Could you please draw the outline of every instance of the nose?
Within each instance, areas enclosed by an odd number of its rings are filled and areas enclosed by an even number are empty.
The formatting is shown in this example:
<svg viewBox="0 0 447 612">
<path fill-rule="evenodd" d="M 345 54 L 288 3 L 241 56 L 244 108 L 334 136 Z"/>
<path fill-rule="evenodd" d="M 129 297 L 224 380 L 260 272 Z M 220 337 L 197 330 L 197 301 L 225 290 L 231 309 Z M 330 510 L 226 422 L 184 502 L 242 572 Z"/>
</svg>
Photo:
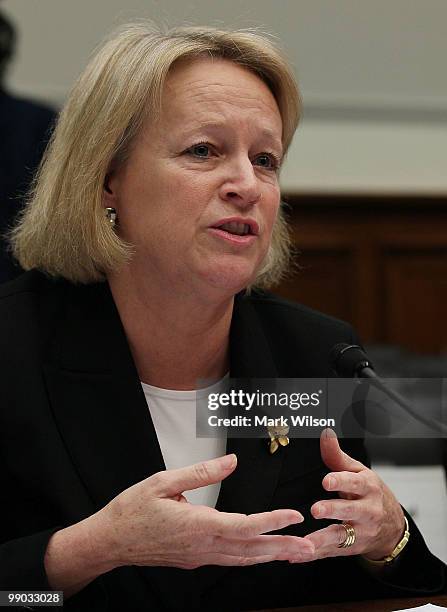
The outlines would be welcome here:
<svg viewBox="0 0 447 612">
<path fill-rule="evenodd" d="M 259 181 L 252 164 L 248 158 L 236 160 L 231 165 L 228 171 L 228 175 L 220 188 L 220 197 L 225 201 L 233 204 L 241 208 L 249 207 L 255 204 L 261 200 L 262 194 Z"/>
</svg>

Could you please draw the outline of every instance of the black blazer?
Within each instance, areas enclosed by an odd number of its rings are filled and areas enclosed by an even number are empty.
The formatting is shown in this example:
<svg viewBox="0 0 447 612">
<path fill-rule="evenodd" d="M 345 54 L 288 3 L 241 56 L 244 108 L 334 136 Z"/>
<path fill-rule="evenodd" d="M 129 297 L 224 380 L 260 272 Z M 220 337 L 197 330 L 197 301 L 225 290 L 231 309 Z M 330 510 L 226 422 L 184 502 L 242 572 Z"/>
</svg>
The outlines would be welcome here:
<svg viewBox="0 0 447 612">
<path fill-rule="evenodd" d="M 0 522 L 0 589 L 48 589 L 42 558 L 50 535 L 56 530 L 79 521 L 103 507 L 119 492 L 165 467 L 158 442 L 125 335 L 107 283 L 77 286 L 62 280 L 54 281 L 33 270 L 0 288 L 0 452 L 0 482 L 3 495 Z M 96 611 L 237 610 L 341 600 L 434 593 L 445 591 L 446 567 L 430 553 L 411 518 L 411 540 L 392 570 L 376 578 L 361 566 L 356 557 L 332 558 L 305 564 L 272 563 L 243 568 L 209 566 L 190 571 L 174 568 L 130 566 L 116 569 L 98 578 L 66 602 L 66 609 Z M 230 355 L 231 377 L 332 377 L 328 362 L 329 351 L 335 343 L 354 340 L 352 329 L 342 322 L 269 295 L 237 296 L 231 328 Z M 251 513 L 287 507 L 300 509 L 306 521 L 283 532 L 302 535 L 327 524 L 313 519 L 308 508 L 319 499 L 330 496 L 320 485 L 327 470 L 320 458 L 318 439 L 292 440 L 290 445 L 270 456 L 266 439 L 228 439 L 227 450 L 238 455 L 237 471 L 223 482 L 217 504 L 219 510 Z M 368 462 L 360 440 L 345 440 L 344 448 L 363 462 Z"/>
</svg>

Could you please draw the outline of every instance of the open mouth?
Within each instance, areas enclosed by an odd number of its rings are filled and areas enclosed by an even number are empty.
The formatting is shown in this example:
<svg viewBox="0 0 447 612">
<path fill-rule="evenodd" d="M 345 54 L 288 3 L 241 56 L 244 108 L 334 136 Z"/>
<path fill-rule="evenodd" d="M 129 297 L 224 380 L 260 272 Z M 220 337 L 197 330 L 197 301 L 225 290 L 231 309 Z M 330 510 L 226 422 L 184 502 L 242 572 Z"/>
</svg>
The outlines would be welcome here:
<svg viewBox="0 0 447 612">
<path fill-rule="evenodd" d="M 248 235 L 252 235 L 253 233 L 249 224 L 247 224 L 236 222 L 228 222 L 214 228 L 219 229 L 233 235 L 243 236 Z"/>
</svg>

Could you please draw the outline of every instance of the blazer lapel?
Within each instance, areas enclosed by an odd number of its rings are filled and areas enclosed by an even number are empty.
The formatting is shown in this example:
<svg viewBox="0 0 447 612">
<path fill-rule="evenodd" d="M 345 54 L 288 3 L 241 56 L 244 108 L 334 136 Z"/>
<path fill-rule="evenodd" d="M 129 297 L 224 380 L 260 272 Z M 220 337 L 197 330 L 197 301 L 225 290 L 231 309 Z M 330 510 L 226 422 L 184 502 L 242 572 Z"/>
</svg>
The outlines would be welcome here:
<svg viewBox="0 0 447 612">
<path fill-rule="evenodd" d="M 45 376 L 53 414 L 72 460 L 96 510 L 103 506 L 124 489 L 160 470 L 165 469 L 159 445 L 119 317 L 108 289 L 108 284 L 75 287 L 68 286 L 58 324 L 50 360 L 45 367 Z"/>
</svg>

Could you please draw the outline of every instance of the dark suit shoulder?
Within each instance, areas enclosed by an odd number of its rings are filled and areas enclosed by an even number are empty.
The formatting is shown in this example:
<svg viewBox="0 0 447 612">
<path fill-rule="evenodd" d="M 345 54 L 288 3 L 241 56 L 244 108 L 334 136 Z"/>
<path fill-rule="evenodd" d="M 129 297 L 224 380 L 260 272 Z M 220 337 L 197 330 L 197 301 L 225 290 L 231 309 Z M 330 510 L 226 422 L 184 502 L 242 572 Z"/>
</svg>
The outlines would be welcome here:
<svg viewBox="0 0 447 612">
<path fill-rule="evenodd" d="M 42 123 L 48 125 L 55 119 L 57 112 L 51 107 L 41 102 L 11 95 L 3 90 L 0 94 L 0 106 L 4 120 L 11 125 L 11 120 L 23 121 L 24 119 L 28 123 Z"/>
<path fill-rule="evenodd" d="M 53 280 L 38 271 L 32 270 L 23 274 L 11 281 L 0 285 L 0 365 L 23 364 L 25 360 L 39 354 L 48 341 L 52 329 L 57 320 L 67 282 L 62 280 Z"/>
<path fill-rule="evenodd" d="M 66 281 L 51 278 L 39 271 L 33 269 L 22 274 L 10 281 L 0 284 L 0 308 L 7 307 L 13 302 L 20 300 L 23 294 L 31 294 L 40 295 L 49 291 L 53 291 Z"/>
<path fill-rule="evenodd" d="M 260 315 L 269 318 L 286 321 L 291 324 L 295 322 L 299 324 L 322 326 L 330 328 L 336 328 L 344 330 L 351 329 L 351 326 L 346 322 L 332 316 L 316 310 L 299 303 L 288 300 L 269 292 L 254 291 L 243 299 L 249 299 Z"/>
<path fill-rule="evenodd" d="M 276 362 L 280 377 L 320 377 L 333 376 L 333 372 L 330 366 L 329 357 L 331 350 L 335 344 L 342 342 L 357 343 L 357 337 L 350 324 L 331 316 L 294 302 L 286 300 L 271 293 L 257 291 L 241 298 L 249 302 L 256 314 Z"/>
</svg>

